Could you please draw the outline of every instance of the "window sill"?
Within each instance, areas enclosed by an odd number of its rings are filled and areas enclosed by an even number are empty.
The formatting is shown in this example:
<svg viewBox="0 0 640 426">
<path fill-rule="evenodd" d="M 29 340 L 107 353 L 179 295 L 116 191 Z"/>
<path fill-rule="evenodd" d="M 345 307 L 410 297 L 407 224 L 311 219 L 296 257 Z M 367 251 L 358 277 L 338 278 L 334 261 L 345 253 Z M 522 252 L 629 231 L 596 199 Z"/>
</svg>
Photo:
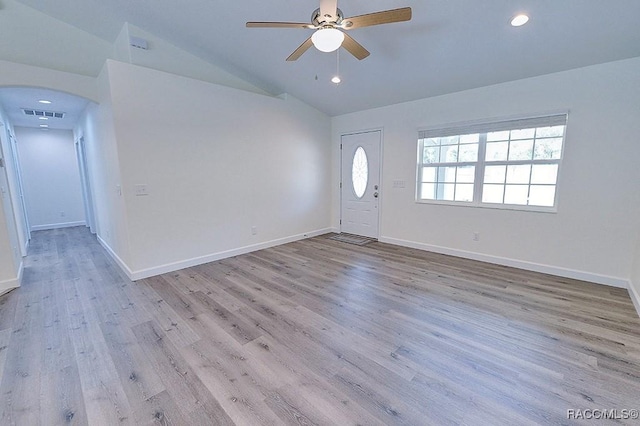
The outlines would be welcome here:
<svg viewBox="0 0 640 426">
<path fill-rule="evenodd" d="M 485 203 L 463 202 L 429 200 L 415 200 L 416 204 L 429 205 L 437 205 L 446 206 L 465 207 L 478 208 L 496 210 L 500 210 L 519 211 L 537 213 L 546 213 L 557 214 L 557 206 L 553 207 L 524 206 L 518 205 L 492 204 Z"/>
</svg>

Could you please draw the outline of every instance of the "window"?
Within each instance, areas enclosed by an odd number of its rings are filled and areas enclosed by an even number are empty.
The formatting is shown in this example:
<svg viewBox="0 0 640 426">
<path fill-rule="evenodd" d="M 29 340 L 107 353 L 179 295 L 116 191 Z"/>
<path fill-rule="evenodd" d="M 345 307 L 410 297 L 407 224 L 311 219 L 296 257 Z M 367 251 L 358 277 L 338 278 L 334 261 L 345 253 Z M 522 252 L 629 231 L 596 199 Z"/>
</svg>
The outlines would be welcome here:
<svg viewBox="0 0 640 426">
<path fill-rule="evenodd" d="M 561 163 L 567 114 L 488 123 L 469 124 L 419 132 L 418 147 L 417 200 L 427 202 L 454 203 L 458 204 L 521 208 L 535 210 L 555 210 L 559 167 Z"/>
<path fill-rule="evenodd" d="M 368 183 L 368 161 L 366 153 L 362 146 L 359 146 L 356 150 L 352 162 L 352 183 L 355 195 L 359 199 L 363 197 Z"/>
</svg>

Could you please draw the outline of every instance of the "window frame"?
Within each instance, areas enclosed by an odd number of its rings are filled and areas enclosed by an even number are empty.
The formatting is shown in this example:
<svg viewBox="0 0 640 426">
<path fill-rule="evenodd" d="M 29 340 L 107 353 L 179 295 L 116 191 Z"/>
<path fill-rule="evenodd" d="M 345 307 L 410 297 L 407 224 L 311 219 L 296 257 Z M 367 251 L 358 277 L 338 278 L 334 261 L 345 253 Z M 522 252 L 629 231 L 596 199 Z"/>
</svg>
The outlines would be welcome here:
<svg viewBox="0 0 640 426">
<path fill-rule="evenodd" d="M 419 186 L 423 184 L 423 179 L 422 181 L 424 164 L 422 161 L 418 161 L 417 170 L 416 201 L 423 203 L 436 203 L 445 204 L 450 203 L 456 205 L 464 204 L 465 205 L 473 205 L 474 201 L 436 200 L 424 200 L 419 198 L 420 190 Z M 478 177 L 478 160 L 474 162 L 466 161 L 437 163 L 437 167 L 466 167 L 471 166 L 475 167 L 474 180 L 473 198 L 476 199 L 476 191 L 475 182 Z M 419 139 L 418 144 L 418 158 L 422 157 L 424 149 L 424 139 Z M 478 158 L 480 158 L 482 148 L 479 140 L 478 145 Z M 467 182 L 458 182 L 456 177 L 456 181 L 452 184 L 463 184 Z M 462 145 L 458 142 L 458 149 Z M 443 182 L 447 184 L 451 182 Z M 455 197 L 455 191 L 454 193 L 454 199 Z"/>
<path fill-rule="evenodd" d="M 416 204 L 444 205 L 466 207 L 550 213 L 557 213 L 559 202 L 559 191 L 562 168 L 567 138 L 568 120 L 568 110 L 531 116 L 503 118 L 449 124 L 435 127 L 423 128 L 418 129 L 415 200 Z M 477 162 L 431 163 L 440 167 L 452 167 L 475 166 L 473 201 L 438 200 L 420 199 L 421 191 L 423 167 L 427 164 L 423 162 L 424 140 L 428 138 L 439 137 L 457 136 L 479 132 L 478 153 Z M 553 206 L 543 206 L 482 202 L 485 170 L 486 166 L 538 165 L 551 164 L 557 165 L 557 171 Z M 545 127 L 564 125 L 560 158 L 553 159 L 508 160 L 486 161 L 487 133 L 504 130 L 516 130 L 536 127 Z M 530 178 L 527 187 L 533 186 Z"/>
</svg>

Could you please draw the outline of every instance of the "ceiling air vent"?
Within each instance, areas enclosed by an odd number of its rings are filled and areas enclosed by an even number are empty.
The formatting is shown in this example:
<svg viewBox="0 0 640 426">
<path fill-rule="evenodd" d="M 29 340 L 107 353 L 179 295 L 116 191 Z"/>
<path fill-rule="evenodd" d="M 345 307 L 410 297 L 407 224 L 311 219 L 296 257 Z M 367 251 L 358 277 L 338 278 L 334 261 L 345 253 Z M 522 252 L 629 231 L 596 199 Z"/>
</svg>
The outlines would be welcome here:
<svg viewBox="0 0 640 426">
<path fill-rule="evenodd" d="M 23 113 L 28 116 L 40 117 L 57 118 L 61 119 L 64 118 L 65 114 L 64 112 L 47 111 L 41 110 L 22 108 Z"/>
</svg>

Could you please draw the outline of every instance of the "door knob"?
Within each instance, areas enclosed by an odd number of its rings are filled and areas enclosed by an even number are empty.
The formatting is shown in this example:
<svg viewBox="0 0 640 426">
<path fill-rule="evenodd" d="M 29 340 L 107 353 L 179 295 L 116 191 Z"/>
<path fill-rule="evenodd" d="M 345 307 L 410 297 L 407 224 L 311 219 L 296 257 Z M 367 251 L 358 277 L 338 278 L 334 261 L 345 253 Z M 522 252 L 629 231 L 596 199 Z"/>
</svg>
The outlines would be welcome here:
<svg viewBox="0 0 640 426">
<path fill-rule="evenodd" d="M 379 196 L 378 192 L 374 192 L 373 196 L 375 197 L 373 198 L 378 198 L 378 194 Z"/>
</svg>

